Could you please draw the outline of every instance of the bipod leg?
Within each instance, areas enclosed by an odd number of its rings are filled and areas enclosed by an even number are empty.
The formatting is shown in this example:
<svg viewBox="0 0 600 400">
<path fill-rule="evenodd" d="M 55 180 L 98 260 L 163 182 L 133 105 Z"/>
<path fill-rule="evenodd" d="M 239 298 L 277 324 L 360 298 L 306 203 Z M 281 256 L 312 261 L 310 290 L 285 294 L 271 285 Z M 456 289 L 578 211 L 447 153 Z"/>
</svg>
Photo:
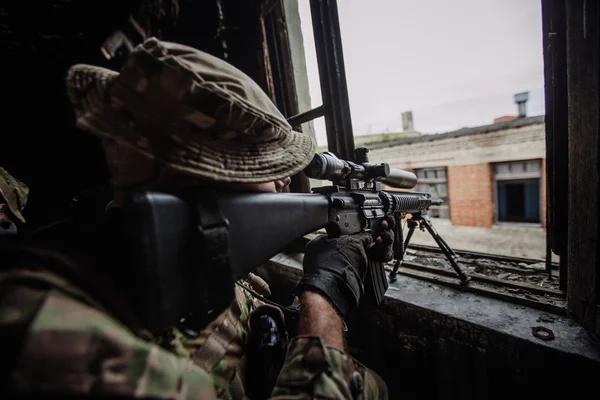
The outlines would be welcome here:
<svg viewBox="0 0 600 400">
<path fill-rule="evenodd" d="M 417 225 L 417 223 L 411 219 L 407 221 L 409 229 L 405 241 L 403 241 L 403 234 L 401 220 L 398 216 L 396 219 L 396 230 L 394 250 L 394 257 L 396 261 L 392 270 L 389 275 L 390 282 L 395 282 L 399 268 L 403 262 L 405 253 L 411 238 Z"/>
<path fill-rule="evenodd" d="M 456 254 L 434 228 L 429 220 L 427 216 L 421 216 L 420 222 L 427 230 L 436 242 L 446 257 L 457 274 L 461 282 L 461 284 L 466 285 L 471 279 L 462 270 L 458 264 L 456 260 L 457 256 Z"/>
</svg>

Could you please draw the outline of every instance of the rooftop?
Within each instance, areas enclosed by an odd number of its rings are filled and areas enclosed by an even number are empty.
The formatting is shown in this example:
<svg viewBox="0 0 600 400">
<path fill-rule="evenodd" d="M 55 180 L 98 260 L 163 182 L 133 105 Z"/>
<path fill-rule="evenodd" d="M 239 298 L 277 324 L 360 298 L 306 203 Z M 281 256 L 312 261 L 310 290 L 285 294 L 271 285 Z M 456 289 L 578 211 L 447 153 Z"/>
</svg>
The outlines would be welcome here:
<svg viewBox="0 0 600 400">
<path fill-rule="evenodd" d="M 482 126 L 462 128 L 458 130 L 454 131 L 436 134 L 427 134 L 415 137 L 407 138 L 403 138 L 398 140 L 375 143 L 370 144 L 369 150 L 400 145 L 439 140 L 464 136 L 494 132 L 509 129 L 520 128 L 526 126 L 543 123 L 545 119 L 544 115 L 539 116 L 525 117 L 503 122 L 496 123 Z"/>
<path fill-rule="evenodd" d="M 368 147 L 370 148 L 372 144 L 387 143 L 393 143 L 412 138 L 424 135 L 418 131 L 410 130 L 412 131 L 393 132 L 374 134 L 354 135 L 354 142 L 355 148 L 362 147 Z M 328 147 L 325 143 L 325 145 L 318 146 L 317 151 L 319 153 L 326 151 L 328 151 Z"/>
</svg>

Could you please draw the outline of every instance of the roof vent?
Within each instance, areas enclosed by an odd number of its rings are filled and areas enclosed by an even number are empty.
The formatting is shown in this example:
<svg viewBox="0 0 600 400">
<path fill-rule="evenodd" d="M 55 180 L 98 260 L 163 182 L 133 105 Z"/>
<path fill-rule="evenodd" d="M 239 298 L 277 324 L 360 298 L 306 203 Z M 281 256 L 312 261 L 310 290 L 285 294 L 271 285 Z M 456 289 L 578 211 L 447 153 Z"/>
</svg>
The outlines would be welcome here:
<svg viewBox="0 0 600 400">
<path fill-rule="evenodd" d="M 412 111 L 406 111 L 401 114 L 402 118 L 402 123 L 403 131 L 405 132 L 409 132 L 414 130 L 413 123 L 413 116 Z"/>
<path fill-rule="evenodd" d="M 514 100 L 518 107 L 518 117 L 521 118 L 526 117 L 527 114 L 526 105 L 529 98 L 529 92 L 521 92 L 523 93 L 518 93 L 514 95 Z"/>
</svg>

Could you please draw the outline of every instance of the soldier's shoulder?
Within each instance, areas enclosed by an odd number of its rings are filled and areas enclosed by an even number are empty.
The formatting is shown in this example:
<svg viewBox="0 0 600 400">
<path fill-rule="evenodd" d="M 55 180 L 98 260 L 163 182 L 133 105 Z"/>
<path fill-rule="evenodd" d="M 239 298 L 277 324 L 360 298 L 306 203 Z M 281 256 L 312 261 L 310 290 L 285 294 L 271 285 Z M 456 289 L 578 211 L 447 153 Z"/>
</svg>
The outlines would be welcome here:
<svg viewBox="0 0 600 400">
<path fill-rule="evenodd" d="M 137 337 L 124 325 L 109 315 L 56 289 L 51 289 L 46 292 L 27 326 L 26 338 L 19 351 L 10 379 L 15 389 L 20 392 L 50 392 L 76 394 L 112 395 L 130 397 L 175 398 L 214 398 L 214 388 L 211 377 L 188 359 L 179 357 L 144 339 Z M 8 326 L 0 323 L 0 331 Z"/>
</svg>

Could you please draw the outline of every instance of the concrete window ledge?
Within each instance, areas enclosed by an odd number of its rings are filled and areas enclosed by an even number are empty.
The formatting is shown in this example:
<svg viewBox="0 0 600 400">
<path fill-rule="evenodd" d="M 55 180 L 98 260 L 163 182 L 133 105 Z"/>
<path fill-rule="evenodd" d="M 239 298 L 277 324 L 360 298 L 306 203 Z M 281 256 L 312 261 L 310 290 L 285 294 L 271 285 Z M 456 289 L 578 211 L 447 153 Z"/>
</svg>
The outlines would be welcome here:
<svg viewBox="0 0 600 400">
<path fill-rule="evenodd" d="M 378 307 L 364 306 L 348 319 L 348 350 L 358 359 L 380 374 L 388 382 L 391 398 L 455 398 L 499 398 L 530 390 L 538 397 L 554 398 L 597 389 L 596 380 L 600 371 L 600 349 L 595 347 L 586 331 L 565 317 L 487 297 L 399 275 L 398 280 L 390 285 L 383 303 Z M 269 280 L 274 299 L 289 304 L 293 290 L 302 273 L 302 254 L 279 254 L 270 260 L 260 272 Z M 551 329 L 555 338 L 547 342 L 533 336 L 532 328 L 539 326 Z"/>
</svg>

